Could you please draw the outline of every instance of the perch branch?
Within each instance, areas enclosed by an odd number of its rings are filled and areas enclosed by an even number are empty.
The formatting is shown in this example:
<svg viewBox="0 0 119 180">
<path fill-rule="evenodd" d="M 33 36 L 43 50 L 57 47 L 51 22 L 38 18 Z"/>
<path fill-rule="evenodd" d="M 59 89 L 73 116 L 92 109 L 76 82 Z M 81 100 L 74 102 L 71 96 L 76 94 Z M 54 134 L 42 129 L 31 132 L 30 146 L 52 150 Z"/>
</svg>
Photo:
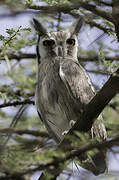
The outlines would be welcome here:
<svg viewBox="0 0 119 180">
<path fill-rule="evenodd" d="M 78 121 L 76 123 L 73 128 L 69 131 L 69 133 L 73 131 L 74 130 L 85 131 L 89 131 L 91 129 L 92 125 L 93 124 L 95 120 L 103 110 L 105 107 L 116 94 L 119 93 L 119 69 L 118 67 L 117 71 L 112 74 L 109 79 L 104 85 L 101 89 L 92 99 L 87 105 L 83 113 L 82 114 L 81 119 Z"/>
</svg>

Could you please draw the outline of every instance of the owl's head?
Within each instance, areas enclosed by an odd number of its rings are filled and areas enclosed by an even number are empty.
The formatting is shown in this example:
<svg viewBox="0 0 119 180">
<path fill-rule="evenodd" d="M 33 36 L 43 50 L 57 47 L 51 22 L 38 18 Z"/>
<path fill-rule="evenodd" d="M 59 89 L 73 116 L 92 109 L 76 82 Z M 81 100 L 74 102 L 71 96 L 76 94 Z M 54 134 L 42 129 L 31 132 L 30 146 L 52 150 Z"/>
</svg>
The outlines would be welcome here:
<svg viewBox="0 0 119 180">
<path fill-rule="evenodd" d="M 73 58 L 77 58 L 78 41 L 77 36 L 81 28 L 83 23 L 83 19 L 81 18 L 78 20 L 67 29 L 63 31 L 59 31 L 55 32 L 56 31 L 50 31 L 45 28 L 37 19 L 33 19 L 33 25 L 36 31 L 38 32 L 39 36 L 38 46 L 40 54 L 41 59 L 46 57 L 54 55 L 59 56 L 65 57 L 68 56 L 72 56 Z"/>
</svg>

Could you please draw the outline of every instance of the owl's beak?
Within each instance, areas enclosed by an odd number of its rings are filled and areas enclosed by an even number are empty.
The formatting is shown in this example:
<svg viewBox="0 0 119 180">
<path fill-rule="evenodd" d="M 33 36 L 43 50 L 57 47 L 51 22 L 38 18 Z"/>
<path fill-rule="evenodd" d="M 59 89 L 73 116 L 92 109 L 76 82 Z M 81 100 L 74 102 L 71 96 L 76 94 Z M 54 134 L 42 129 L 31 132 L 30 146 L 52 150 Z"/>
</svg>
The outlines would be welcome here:
<svg viewBox="0 0 119 180">
<path fill-rule="evenodd" d="M 56 50 L 57 57 L 58 56 L 64 57 L 62 56 L 64 56 L 63 47 L 62 46 L 58 46 Z"/>
</svg>

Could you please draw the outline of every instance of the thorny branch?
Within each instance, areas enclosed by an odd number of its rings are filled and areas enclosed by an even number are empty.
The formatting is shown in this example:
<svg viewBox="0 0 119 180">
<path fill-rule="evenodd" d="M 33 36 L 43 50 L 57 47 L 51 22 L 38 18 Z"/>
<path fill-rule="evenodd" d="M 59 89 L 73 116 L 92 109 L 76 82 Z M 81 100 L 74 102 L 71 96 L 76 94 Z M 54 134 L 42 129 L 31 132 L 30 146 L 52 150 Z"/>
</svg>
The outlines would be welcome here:
<svg viewBox="0 0 119 180">
<path fill-rule="evenodd" d="M 21 25 L 16 32 L 11 36 L 10 37 L 5 43 L 4 46 L 5 46 L 10 43 L 11 40 L 13 40 L 20 30 L 21 29 Z"/>
</svg>

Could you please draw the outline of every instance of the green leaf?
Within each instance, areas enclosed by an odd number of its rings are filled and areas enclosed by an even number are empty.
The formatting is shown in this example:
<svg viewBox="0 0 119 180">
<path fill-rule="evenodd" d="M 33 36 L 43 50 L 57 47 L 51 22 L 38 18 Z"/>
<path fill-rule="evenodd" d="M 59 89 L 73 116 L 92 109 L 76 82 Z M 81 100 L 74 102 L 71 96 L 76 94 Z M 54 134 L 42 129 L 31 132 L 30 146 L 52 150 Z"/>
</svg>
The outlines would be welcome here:
<svg viewBox="0 0 119 180">
<path fill-rule="evenodd" d="M 6 29 L 6 33 L 10 35 L 11 35 L 16 31 L 12 28 L 10 29 Z"/>
<path fill-rule="evenodd" d="M 4 40 L 6 38 L 2 35 L 0 35 L 0 40 Z"/>
<path fill-rule="evenodd" d="M 1 96 L 3 100 L 4 99 L 6 102 L 7 98 L 6 93 L 4 93 L 0 92 L 0 98 Z"/>
</svg>

